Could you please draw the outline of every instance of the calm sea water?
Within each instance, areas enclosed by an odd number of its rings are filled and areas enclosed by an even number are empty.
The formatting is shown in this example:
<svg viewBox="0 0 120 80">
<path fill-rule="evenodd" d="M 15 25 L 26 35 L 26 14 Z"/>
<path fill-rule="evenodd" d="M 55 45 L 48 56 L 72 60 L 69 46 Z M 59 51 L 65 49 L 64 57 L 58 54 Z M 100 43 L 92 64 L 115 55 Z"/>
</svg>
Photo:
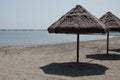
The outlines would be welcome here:
<svg viewBox="0 0 120 80">
<path fill-rule="evenodd" d="M 72 34 L 50 34 L 46 31 L 0 31 L 0 46 L 13 45 L 24 45 L 39 44 L 51 44 L 56 43 L 71 42 L 76 41 L 76 35 Z M 80 41 L 96 40 L 100 39 L 104 39 L 107 37 L 104 35 L 80 35 Z"/>
</svg>

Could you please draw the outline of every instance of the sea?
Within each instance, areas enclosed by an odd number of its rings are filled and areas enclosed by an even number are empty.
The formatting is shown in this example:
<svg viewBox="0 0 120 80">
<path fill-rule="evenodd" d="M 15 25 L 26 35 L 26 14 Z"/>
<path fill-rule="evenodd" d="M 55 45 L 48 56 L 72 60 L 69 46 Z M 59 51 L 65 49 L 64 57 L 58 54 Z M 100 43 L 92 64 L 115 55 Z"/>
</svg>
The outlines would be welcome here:
<svg viewBox="0 0 120 80">
<path fill-rule="evenodd" d="M 75 42 L 77 38 L 77 35 L 75 34 L 60 34 L 50 33 L 52 34 L 48 33 L 48 31 L 46 30 L 1 30 L 0 33 L 0 46 L 4 46 L 17 45 L 26 45 L 41 44 L 49 44 L 62 43 Z M 95 35 L 91 34 L 93 35 L 88 34 L 86 35 L 85 33 L 84 35 L 80 35 L 80 41 L 86 41 L 95 40 L 106 39 L 107 36 L 106 35 L 98 34 L 93 34 Z M 112 37 L 116 35 L 117 34 L 118 37 L 120 33 L 115 33 L 111 33 L 110 37 Z"/>
</svg>

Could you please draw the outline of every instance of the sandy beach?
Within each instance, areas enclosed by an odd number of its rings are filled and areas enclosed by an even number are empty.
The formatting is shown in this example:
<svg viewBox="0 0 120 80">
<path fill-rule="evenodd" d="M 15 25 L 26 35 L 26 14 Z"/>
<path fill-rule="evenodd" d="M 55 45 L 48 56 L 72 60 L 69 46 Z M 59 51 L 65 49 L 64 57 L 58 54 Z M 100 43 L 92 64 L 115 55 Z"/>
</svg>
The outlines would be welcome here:
<svg viewBox="0 0 120 80">
<path fill-rule="evenodd" d="M 114 37 L 110 39 L 110 49 L 109 54 L 111 54 L 107 56 L 106 53 L 106 40 L 100 40 L 88 41 L 80 42 L 80 63 L 75 63 L 76 61 L 76 42 L 68 43 L 54 44 L 38 45 L 10 46 L 1 46 L 0 49 L 0 80 L 120 80 L 120 37 Z"/>
</svg>

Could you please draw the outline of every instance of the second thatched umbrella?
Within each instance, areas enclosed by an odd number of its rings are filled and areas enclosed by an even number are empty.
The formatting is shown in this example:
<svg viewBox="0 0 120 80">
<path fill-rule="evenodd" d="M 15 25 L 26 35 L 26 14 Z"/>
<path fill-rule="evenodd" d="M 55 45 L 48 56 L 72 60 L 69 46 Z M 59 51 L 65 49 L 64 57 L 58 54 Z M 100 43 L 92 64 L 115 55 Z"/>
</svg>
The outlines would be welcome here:
<svg viewBox="0 0 120 80">
<path fill-rule="evenodd" d="M 79 5 L 76 6 L 76 7 L 72 9 L 64 15 L 57 21 L 51 25 L 48 29 L 48 32 L 51 33 L 62 33 L 73 34 L 77 34 L 77 62 L 79 62 L 79 34 L 83 34 L 94 33 L 105 33 L 105 25 L 100 22 L 96 17 L 89 13 L 86 9 Z"/>
<path fill-rule="evenodd" d="M 109 54 L 108 50 L 109 52 L 109 32 L 111 31 L 116 32 L 120 32 L 120 19 L 110 12 L 108 12 L 100 18 L 100 22 L 101 20 L 106 26 L 108 30 L 107 33 L 107 54 Z"/>
</svg>

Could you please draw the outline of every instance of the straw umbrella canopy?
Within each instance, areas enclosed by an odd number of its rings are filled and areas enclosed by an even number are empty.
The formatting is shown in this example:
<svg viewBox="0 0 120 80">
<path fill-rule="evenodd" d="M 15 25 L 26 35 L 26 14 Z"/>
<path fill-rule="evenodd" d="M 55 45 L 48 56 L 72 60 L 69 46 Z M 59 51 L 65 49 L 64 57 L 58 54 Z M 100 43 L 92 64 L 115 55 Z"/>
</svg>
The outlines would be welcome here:
<svg viewBox="0 0 120 80">
<path fill-rule="evenodd" d="M 76 5 L 76 6 L 77 7 L 73 8 L 64 15 L 58 20 L 49 27 L 48 30 L 49 33 L 60 33 L 73 34 L 77 34 L 77 62 L 79 62 L 79 34 L 83 34 L 94 33 L 105 33 L 105 25 L 100 22 L 97 18 L 90 13 L 84 8 L 80 5 Z"/>
<path fill-rule="evenodd" d="M 110 12 L 108 12 L 100 18 L 100 22 L 101 20 L 106 26 L 108 30 L 107 33 L 107 54 L 109 54 L 108 50 L 109 52 L 109 31 L 118 32 L 119 31 L 120 33 L 120 19 Z"/>
</svg>

